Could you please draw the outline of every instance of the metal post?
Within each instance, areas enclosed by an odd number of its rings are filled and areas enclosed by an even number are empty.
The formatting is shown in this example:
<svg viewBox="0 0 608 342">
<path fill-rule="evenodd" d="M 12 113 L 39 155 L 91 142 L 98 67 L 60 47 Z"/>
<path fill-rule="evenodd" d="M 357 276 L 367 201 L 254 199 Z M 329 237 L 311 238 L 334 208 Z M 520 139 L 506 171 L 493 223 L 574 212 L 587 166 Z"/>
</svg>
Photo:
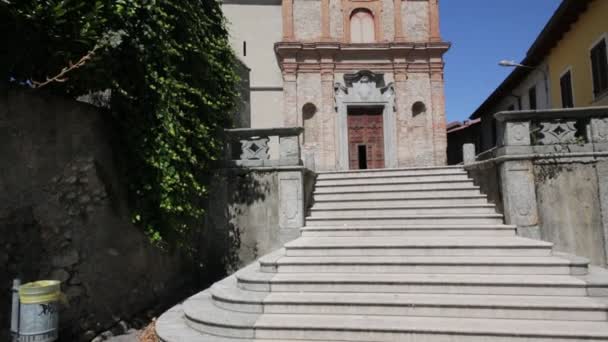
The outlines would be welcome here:
<svg viewBox="0 0 608 342">
<path fill-rule="evenodd" d="M 13 279 L 12 296 L 12 307 L 11 320 L 11 324 L 10 328 L 12 341 L 15 342 L 19 340 L 19 325 L 20 307 L 20 303 L 18 291 L 21 284 L 20 279 Z"/>
</svg>

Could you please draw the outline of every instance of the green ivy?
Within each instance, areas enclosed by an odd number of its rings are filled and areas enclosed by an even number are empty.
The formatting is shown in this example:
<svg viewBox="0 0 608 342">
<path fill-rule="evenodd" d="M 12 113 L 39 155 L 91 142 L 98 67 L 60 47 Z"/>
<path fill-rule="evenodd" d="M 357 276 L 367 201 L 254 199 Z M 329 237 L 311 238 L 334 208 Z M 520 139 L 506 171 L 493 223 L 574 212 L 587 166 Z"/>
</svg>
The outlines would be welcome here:
<svg viewBox="0 0 608 342">
<path fill-rule="evenodd" d="M 238 78 L 235 57 L 229 46 L 224 18 L 217 0 L 0 0 L 0 33 L 3 43 L 0 52 L 0 77 L 20 85 L 40 84 L 84 58 L 89 57 L 82 66 L 45 85 L 50 91 L 75 97 L 94 92 L 111 90 L 110 110 L 121 125 L 127 164 L 133 222 L 142 227 L 154 241 L 164 246 L 174 245 L 193 253 L 193 244 L 189 243 L 191 235 L 201 224 L 204 213 L 202 204 L 206 194 L 206 179 L 212 163 L 220 157 L 221 143 L 218 132 L 230 125 L 231 114 L 236 107 Z"/>
</svg>

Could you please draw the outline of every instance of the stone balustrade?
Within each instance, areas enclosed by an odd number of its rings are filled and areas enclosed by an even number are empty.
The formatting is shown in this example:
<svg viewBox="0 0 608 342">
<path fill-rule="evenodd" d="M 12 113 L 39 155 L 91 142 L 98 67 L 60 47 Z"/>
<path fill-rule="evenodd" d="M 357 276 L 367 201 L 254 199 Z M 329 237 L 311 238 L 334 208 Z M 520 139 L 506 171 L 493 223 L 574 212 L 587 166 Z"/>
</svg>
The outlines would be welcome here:
<svg viewBox="0 0 608 342">
<path fill-rule="evenodd" d="M 300 136 L 303 131 L 303 127 L 289 127 L 287 128 L 249 129 L 229 129 L 225 130 L 226 136 L 226 158 L 230 166 L 243 167 L 271 167 L 298 166 L 302 165 L 301 157 Z M 271 152 L 272 145 L 271 141 L 273 137 L 278 138 L 278 154 Z M 273 155 L 279 157 L 273 159 Z"/>
<path fill-rule="evenodd" d="M 495 114 L 497 122 L 497 146 L 491 150 L 475 156 L 474 146 L 468 145 L 463 147 L 466 169 L 483 191 L 503 211 L 507 224 L 517 225 L 519 234 L 528 237 L 546 240 L 555 243 L 558 250 L 586 256 L 595 264 L 605 266 L 608 260 L 608 107 L 502 112 Z"/>
<path fill-rule="evenodd" d="M 498 148 L 495 152 L 495 158 L 501 155 L 526 154 L 579 153 L 608 152 L 608 107 L 597 107 L 595 108 L 580 108 L 534 111 L 501 112 L 494 115 L 498 122 Z"/>
</svg>

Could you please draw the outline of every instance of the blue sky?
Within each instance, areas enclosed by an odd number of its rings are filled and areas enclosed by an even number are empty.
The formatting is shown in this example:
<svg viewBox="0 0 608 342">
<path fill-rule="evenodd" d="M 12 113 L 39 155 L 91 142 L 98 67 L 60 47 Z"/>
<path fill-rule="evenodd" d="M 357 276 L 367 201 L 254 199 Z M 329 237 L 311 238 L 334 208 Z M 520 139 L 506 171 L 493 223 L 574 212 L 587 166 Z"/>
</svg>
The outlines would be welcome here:
<svg viewBox="0 0 608 342">
<path fill-rule="evenodd" d="M 510 0 L 506 1 L 490 0 L 441 0 L 441 28 L 443 38 L 453 44 L 451 49 L 446 55 L 446 101 L 448 122 L 466 119 L 481 104 L 512 70 L 497 65 L 501 59 L 513 59 L 519 62 L 525 57 L 526 52 L 559 5 L 562 0 Z"/>
</svg>

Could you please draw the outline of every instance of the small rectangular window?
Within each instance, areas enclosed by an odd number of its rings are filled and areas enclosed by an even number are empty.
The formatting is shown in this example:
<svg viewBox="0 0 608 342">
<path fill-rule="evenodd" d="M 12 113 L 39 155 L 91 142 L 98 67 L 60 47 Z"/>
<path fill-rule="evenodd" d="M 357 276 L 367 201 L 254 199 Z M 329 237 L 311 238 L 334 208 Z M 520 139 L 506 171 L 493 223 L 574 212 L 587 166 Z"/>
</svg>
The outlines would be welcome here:
<svg viewBox="0 0 608 342">
<path fill-rule="evenodd" d="M 247 42 L 245 41 L 243 41 L 243 56 L 247 56 Z"/>
<path fill-rule="evenodd" d="M 536 86 L 531 87 L 528 92 L 529 100 L 529 109 L 532 110 L 536 110 L 537 108 L 537 97 Z"/>
<path fill-rule="evenodd" d="M 560 79 L 561 98 L 562 102 L 562 108 L 570 108 L 574 107 L 574 103 L 572 87 L 572 78 L 571 73 L 572 72 L 568 71 L 562 75 Z"/>
<path fill-rule="evenodd" d="M 591 53 L 591 60 L 593 79 L 594 95 L 596 97 L 602 94 L 608 90 L 608 62 L 606 40 L 602 39 L 599 43 L 592 48 Z"/>
</svg>

